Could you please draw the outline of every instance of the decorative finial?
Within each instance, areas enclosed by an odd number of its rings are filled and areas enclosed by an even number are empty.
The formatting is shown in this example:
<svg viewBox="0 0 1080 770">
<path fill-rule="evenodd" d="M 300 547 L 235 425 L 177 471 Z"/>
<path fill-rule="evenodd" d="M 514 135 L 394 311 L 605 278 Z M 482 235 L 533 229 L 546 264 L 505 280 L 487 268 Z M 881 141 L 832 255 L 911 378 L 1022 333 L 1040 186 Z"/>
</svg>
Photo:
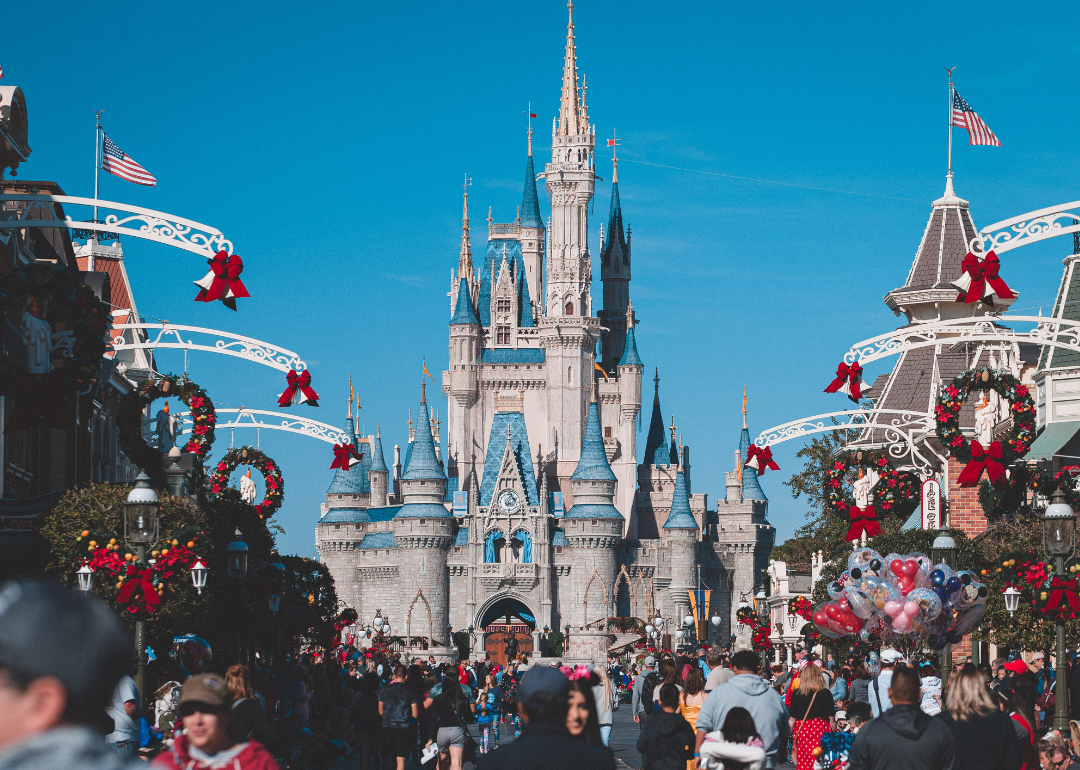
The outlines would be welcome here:
<svg viewBox="0 0 1080 770">
<path fill-rule="evenodd" d="M 613 138 L 608 141 L 608 145 L 613 148 L 613 184 L 618 184 L 617 167 L 617 148 L 618 146 L 617 133 L 613 128 Z"/>
<path fill-rule="evenodd" d="M 532 157 L 532 136 L 531 119 L 537 116 L 536 114 L 531 112 L 531 100 L 525 113 L 528 118 L 528 156 Z"/>
<path fill-rule="evenodd" d="M 669 429 L 671 433 L 671 442 L 673 446 L 675 443 L 676 426 L 675 425 L 675 417 L 673 414 L 671 417 L 671 425 Z"/>
<path fill-rule="evenodd" d="M 628 304 L 627 308 L 626 315 L 627 326 L 628 330 L 638 323 L 638 321 L 635 316 L 634 311 L 632 304 L 632 301 L 628 300 Z"/>
<path fill-rule="evenodd" d="M 377 433 L 376 438 L 381 438 L 381 424 L 377 422 Z"/>
<path fill-rule="evenodd" d="M 747 402 L 746 389 L 744 385 L 744 388 L 742 402 L 743 428 L 745 429 L 748 427 L 747 422 Z"/>
<path fill-rule="evenodd" d="M 658 368 L 655 369 L 654 384 L 654 403 L 659 403 L 659 383 L 660 379 L 658 373 Z"/>
<path fill-rule="evenodd" d="M 352 418 L 352 402 L 355 396 L 351 373 L 350 372 L 349 379 L 349 394 L 347 414 L 347 418 L 350 419 Z"/>
</svg>

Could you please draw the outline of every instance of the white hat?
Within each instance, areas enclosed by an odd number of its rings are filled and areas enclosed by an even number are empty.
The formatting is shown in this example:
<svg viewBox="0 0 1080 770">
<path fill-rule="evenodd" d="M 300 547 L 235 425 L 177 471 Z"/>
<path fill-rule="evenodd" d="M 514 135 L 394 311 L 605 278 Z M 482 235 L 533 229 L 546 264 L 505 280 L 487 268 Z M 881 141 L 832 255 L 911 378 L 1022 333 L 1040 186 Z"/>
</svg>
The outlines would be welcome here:
<svg viewBox="0 0 1080 770">
<path fill-rule="evenodd" d="M 889 648 L 882 651 L 880 656 L 883 663 L 895 663 L 904 660 L 903 654 L 896 650 L 891 648 Z"/>
</svg>

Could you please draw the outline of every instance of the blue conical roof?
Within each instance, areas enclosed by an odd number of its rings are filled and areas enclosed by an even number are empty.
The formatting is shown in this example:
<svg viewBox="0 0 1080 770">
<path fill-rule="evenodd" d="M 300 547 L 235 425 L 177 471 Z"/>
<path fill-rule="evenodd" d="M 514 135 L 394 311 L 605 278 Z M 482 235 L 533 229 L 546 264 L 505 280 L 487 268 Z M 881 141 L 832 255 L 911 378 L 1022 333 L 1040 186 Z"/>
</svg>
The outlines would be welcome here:
<svg viewBox="0 0 1080 770">
<path fill-rule="evenodd" d="M 369 470 L 371 471 L 390 472 L 385 462 L 381 440 L 381 434 L 377 428 L 377 434 L 374 440 L 374 448 L 372 454 L 372 464 Z"/>
<path fill-rule="evenodd" d="M 673 493 L 671 510 L 667 519 L 663 526 L 664 529 L 700 529 L 691 511 L 687 492 L 684 473 L 680 470 L 677 474 Z"/>
<path fill-rule="evenodd" d="M 539 206 L 535 180 L 536 178 L 531 151 L 527 160 L 525 180 L 521 210 L 521 227 L 543 228 L 544 226 Z"/>
<path fill-rule="evenodd" d="M 402 479 L 408 480 L 421 479 L 445 479 L 446 475 L 436 455 L 433 437 L 431 432 L 429 411 L 426 399 L 426 388 L 422 387 L 422 396 L 418 411 L 416 427 L 413 441 L 410 446 L 408 461 L 402 475 Z"/>
<path fill-rule="evenodd" d="M 743 499 L 766 501 L 768 500 L 759 483 L 757 471 L 752 468 L 744 468 L 742 483 Z M 747 451 L 751 445 L 751 441 L 747 427 L 743 427 L 740 436 L 740 443 L 739 447 L 744 464 L 747 459 Z"/>
<path fill-rule="evenodd" d="M 366 478 L 361 471 L 361 463 L 354 458 L 353 466 L 348 470 L 336 469 L 334 477 L 328 489 L 326 494 L 358 494 L 365 491 L 365 483 Z M 344 441 L 351 442 L 356 446 L 354 421 L 351 415 L 346 419 L 343 431 L 345 435 Z"/>
<path fill-rule="evenodd" d="M 460 278 L 459 287 L 454 313 L 450 321 L 450 325 L 469 324 L 479 324 L 470 296 L 468 284 L 465 278 Z"/>
<path fill-rule="evenodd" d="M 618 181 L 612 183 L 612 192 L 609 213 L 609 218 L 607 236 L 601 252 L 601 263 L 607 265 L 613 254 L 625 265 L 629 265 L 629 249 L 624 233 L 622 212 L 618 186 Z"/>
<path fill-rule="evenodd" d="M 588 417 L 579 462 L 570 479 L 575 480 L 609 480 L 614 482 L 617 478 L 611 469 L 607 457 L 601 433 L 597 404 L 593 401 L 589 407 Z"/>
<path fill-rule="evenodd" d="M 627 330 L 623 353 L 618 366 L 631 365 L 643 366 L 636 345 L 636 340 L 633 323 Z"/>
</svg>

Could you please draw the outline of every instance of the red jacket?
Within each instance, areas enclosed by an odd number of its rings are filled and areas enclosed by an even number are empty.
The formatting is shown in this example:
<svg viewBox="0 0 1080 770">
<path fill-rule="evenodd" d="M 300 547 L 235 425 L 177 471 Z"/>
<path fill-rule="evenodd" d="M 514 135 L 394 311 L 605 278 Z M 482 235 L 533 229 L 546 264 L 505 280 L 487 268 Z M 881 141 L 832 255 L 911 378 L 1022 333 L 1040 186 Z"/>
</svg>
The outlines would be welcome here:
<svg viewBox="0 0 1080 770">
<path fill-rule="evenodd" d="M 176 738 L 171 749 L 158 755 L 153 762 L 153 766 L 162 770 L 281 770 L 272 755 L 263 745 L 256 741 L 249 741 L 236 756 L 226 761 L 209 764 L 196 760 L 189 755 L 187 737 L 182 735 Z"/>
</svg>

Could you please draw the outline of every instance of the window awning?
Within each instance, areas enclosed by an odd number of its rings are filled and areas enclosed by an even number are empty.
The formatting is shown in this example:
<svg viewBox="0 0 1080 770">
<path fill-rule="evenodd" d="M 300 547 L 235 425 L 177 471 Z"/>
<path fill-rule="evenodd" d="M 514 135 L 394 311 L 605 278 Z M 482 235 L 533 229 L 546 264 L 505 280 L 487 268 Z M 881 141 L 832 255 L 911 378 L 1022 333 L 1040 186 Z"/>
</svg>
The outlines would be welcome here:
<svg viewBox="0 0 1080 770">
<path fill-rule="evenodd" d="M 1033 443 L 1029 451 L 1025 456 L 1024 460 L 1045 460 L 1050 459 L 1080 431 L 1080 421 L 1070 421 L 1066 422 L 1057 422 L 1048 424 L 1044 431 Z"/>
</svg>

